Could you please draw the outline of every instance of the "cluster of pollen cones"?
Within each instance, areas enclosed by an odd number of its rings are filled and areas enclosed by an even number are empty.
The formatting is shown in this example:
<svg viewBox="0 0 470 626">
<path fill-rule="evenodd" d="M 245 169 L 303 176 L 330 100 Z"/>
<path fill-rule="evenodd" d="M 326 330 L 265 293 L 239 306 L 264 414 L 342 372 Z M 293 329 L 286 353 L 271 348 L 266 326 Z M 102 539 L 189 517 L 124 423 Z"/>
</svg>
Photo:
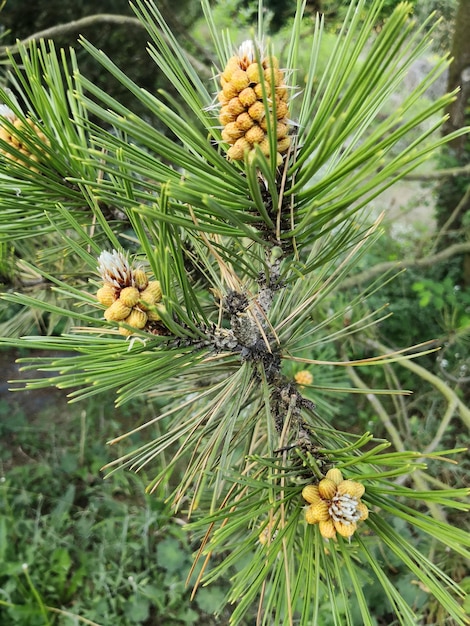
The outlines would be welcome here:
<svg viewBox="0 0 470 626">
<path fill-rule="evenodd" d="M 108 321 L 122 322 L 131 328 L 121 325 L 118 332 L 127 337 L 133 333 L 133 329 L 142 330 L 147 326 L 148 322 L 159 321 L 160 317 L 156 307 L 163 297 L 159 281 L 149 281 L 147 274 L 142 268 L 132 268 L 124 254 L 113 250 L 112 253 L 104 252 L 100 255 L 98 268 L 103 280 L 103 285 L 98 291 L 96 295 L 99 302 L 107 307 L 104 313 L 104 318 Z"/>
<path fill-rule="evenodd" d="M 220 81 L 222 89 L 217 96 L 221 106 L 219 117 L 222 128 L 222 139 L 230 145 L 226 155 L 233 160 L 243 160 L 247 152 L 249 160 L 254 154 L 257 145 L 267 158 L 270 154 L 270 144 L 268 132 L 276 133 L 276 161 L 278 166 L 282 163 L 284 154 L 288 151 L 291 140 L 289 129 L 288 88 L 284 81 L 284 73 L 280 68 L 275 56 L 262 57 L 260 52 L 260 63 L 256 62 L 255 44 L 249 40 L 240 46 L 238 54 L 229 59 L 221 75 Z"/>
<path fill-rule="evenodd" d="M 38 171 L 30 162 L 39 162 L 42 156 L 45 156 L 44 145 L 49 145 L 49 141 L 42 131 L 32 120 L 28 119 L 24 122 L 6 105 L 2 104 L 0 107 L 0 120 L 8 120 L 13 127 L 10 127 L 5 124 L 0 124 L 0 138 L 4 143 L 0 149 L 0 154 L 6 157 L 10 160 L 36 171 Z M 27 144 L 21 136 L 27 133 L 30 141 Z M 37 149 L 33 152 L 30 147 L 34 143 Z"/>
</svg>

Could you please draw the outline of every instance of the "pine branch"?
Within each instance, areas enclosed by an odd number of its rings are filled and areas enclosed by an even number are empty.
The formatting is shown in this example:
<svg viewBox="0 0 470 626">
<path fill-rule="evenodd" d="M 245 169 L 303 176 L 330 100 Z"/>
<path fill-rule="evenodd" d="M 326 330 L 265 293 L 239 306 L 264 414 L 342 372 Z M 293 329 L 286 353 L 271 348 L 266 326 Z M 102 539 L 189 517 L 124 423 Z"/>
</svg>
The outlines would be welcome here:
<svg viewBox="0 0 470 626">
<path fill-rule="evenodd" d="M 423 455 L 440 459 L 439 452 L 406 451 L 398 428 L 394 433 L 397 451 L 387 452 L 391 442 L 335 429 L 336 395 L 351 389 L 339 384 L 332 367 L 381 366 L 398 361 L 410 368 L 410 349 L 339 363 L 333 342 L 369 327 L 381 312 L 361 315 L 364 297 L 375 292 L 378 283 L 346 302 L 328 298 L 350 272 L 377 230 L 354 219 L 357 211 L 431 155 L 448 137 L 427 141 L 443 120 L 423 128 L 423 121 L 436 119 L 453 94 L 418 108 L 422 94 L 448 65 L 444 58 L 390 116 L 382 109 L 427 45 L 422 29 L 412 32 L 408 3 L 400 4 L 372 44 L 368 44 L 382 1 L 351 3 L 344 26 L 323 73 L 315 66 L 321 43 L 321 22 L 317 21 L 296 125 L 290 123 L 289 104 L 298 66 L 302 0 L 297 0 L 298 9 L 286 58 L 291 74 L 277 68 L 276 56 L 253 41 L 245 41 L 232 58 L 233 45 L 211 17 L 209 0 L 201 0 L 218 57 L 220 89 L 216 103 L 202 67 L 197 70 L 153 1 L 135 0 L 139 23 L 125 16 L 95 16 L 57 27 L 59 34 L 97 23 L 145 26 L 150 36 L 149 57 L 181 97 L 143 90 L 100 50 L 84 40 L 83 46 L 149 113 L 140 117 L 79 74 L 72 50 L 71 71 L 49 54 L 42 40 L 38 52 L 18 46 L 24 69 L 9 55 L 23 99 L 62 158 L 35 177 L 19 166 L 10 174 L 5 160 L 7 209 L 0 225 L 6 234 L 23 227 L 24 215 L 17 213 L 16 179 L 25 176 L 32 191 L 20 207 L 42 207 L 33 226 L 51 223 L 60 239 L 54 248 L 40 253 L 38 274 L 51 281 L 54 300 L 7 292 L 3 300 L 75 325 L 72 331 L 18 339 L 0 338 L 2 344 L 54 351 L 51 356 L 25 357 L 22 369 L 44 370 L 45 376 L 23 380 L 30 389 L 56 385 L 69 390 L 71 401 L 116 389 L 119 404 L 145 396 L 162 403 L 156 416 L 113 442 L 152 426 L 151 438 L 109 464 L 138 471 L 162 460 L 148 489 L 170 488 L 174 509 L 182 508 L 204 538 L 202 549 L 213 562 L 204 575 L 206 584 L 230 574 L 229 602 L 237 603 L 229 623 L 239 626 L 258 598 L 260 625 L 284 620 L 304 626 L 319 622 L 326 605 L 335 623 L 353 623 L 354 610 L 366 625 L 374 620 L 361 583 L 368 570 L 384 590 L 401 625 L 416 623 L 415 610 L 401 597 L 375 555 L 376 538 L 361 537 L 360 521 L 377 533 L 380 543 L 420 581 L 459 625 L 464 623 L 457 596 L 464 593 L 405 536 L 399 536 L 386 519 L 389 515 L 463 556 L 469 541 L 463 532 L 408 506 L 407 500 L 465 511 L 463 488 L 428 492 L 425 474 L 416 488 L 397 485 L 396 478 L 424 468 Z M 91 220 L 62 201 L 62 178 L 77 186 L 93 212 Z M 314 385 L 300 383 L 294 369 L 299 364 L 316 365 Z M 443 425 L 460 406 L 446 385 L 448 406 Z M 328 420 L 317 414 L 308 393 L 318 405 L 329 395 Z M 384 421 L 387 417 L 378 396 L 391 390 L 354 389 L 373 395 Z M 123 212 L 112 225 L 104 207 Z M 359 318 L 346 327 L 343 322 L 354 307 Z M 57 94 L 65 69 L 67 88 Z M 440 427 L 431 445 L 436 446 L 444 430 Z M 96 287 L 97 256 L 102 286 Z M 338 539 L 325 550 L 323 538 Z M 75 209 L 82 195 L 70 195 Z"/>
</svg>

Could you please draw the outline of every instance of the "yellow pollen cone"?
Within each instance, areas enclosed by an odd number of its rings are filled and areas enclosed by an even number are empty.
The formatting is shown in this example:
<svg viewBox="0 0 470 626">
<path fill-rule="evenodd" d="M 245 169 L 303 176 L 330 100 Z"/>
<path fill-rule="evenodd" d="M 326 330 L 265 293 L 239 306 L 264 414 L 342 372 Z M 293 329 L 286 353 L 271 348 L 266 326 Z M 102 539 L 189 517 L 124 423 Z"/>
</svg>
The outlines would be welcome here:
<svg viewBox="0 0 470 626">
<path fill-rule="evenodd" d="M 350 480 L 343 480 L 337 487 L 337 493 L 340 495 L 348 495 L 357 499 L 361 498 L 365 491 L 364 486 L 360 483 Z"/>
<path fill-rule="evenodd" d="M 327 521 L 323 521 L 319 522 L 319 529 L 322 536 L 326 539 L 332 539 L 336 537 L 336 530 L 332 520 L 328 519 Z"/>
<path fill-rule="evenodd" d="M 231 77 L 230 81 L 238 93 L 244 90 L 249 85 L 250 81 L 246 71 L 242 70 L 243 69 L 239 69 L 234 71 Z"/>
<path fill-rule="evenodd" d="M 308 485 L 303 488 L 302 492 L 302 496 L 308 503 L 312 504 L 317 503 L 320 499 L 319 491 L 318 486 L 314 485 Z"/>
<path fill-rule="evenodd" d="M 277 142 L 277 149 L 281 154 L 287 152 L 290 146 L 291 142 L 291 137 L 287 136 Z"/>
<path fill-rule="evenodd" d="M 149 281 L 147 276 L 144 270 L 140 269 L 136 269 L 135 271 L 134 269 L 134 278 L 135 286 L 141 291 L 145 289 L 148 285 Z"/>
<path fill-rule="evenodd" d="M 335 521 L 334 526 L 338 534 L 346 538 L 351 537 L 354 533 L 356 531 L 357 527 L 356 523 L 351 523 L 347 524 L 339 521 Z"/>
<path fill-rule="evenodd" d="M 245 112 L 246 107 L 245 106 L 239 97 L 233 97 L 229 102 L 227 106 L 230 113 L 234 115 L 235 117 L 244 112 Z"/>
<path fill-rule="evenodd" d="M 317 523 L 321 521 L 326 521 L 330 519 L 330 516 L 328 510 L 328 506 L 326 502 L 320 499 L 317 503 L 311 505 L 307 508 L 305 517 L 308 524 L 313 524 Z"/>
<path fill-rule="evenodd" d="M 367 507 L 364 503 L 360 502 L 359 502 L 356 508 L 357 510 L 360 514 L 360 521 L 362 521 L 366 520 L 369 516 L 369 511 Z"/>
<path fill-rule="evenodd" d="M 134 308 L 129 315 L 124 321 L 127 324 L 135 329 L 143 329 L 147 322 L 148 318 L 147 314 L 139 309 Z M 120 334 L 124 336 L 130 336 L 133 332 L 132 330 L 121 326 L 119 329 Z"/>
<path fill-rule="evenodd" d="M 219 115 L 219 119 L 222 125 L 226 126 L 225 125 L 231 122 L 234 122 L 236 118 L 236 114 L 233 113 L 230 109 L 228 103 L 227 105 L 222 107 Z"/>
<path fill-rule="evenodd" d="M 254 90 L 256 95 L 260 102 L 262 102 L 263 98 L 263 88 L 268 97 L 269 97 L 270 93 L 270 86 L 264 81 L 256 84 L 253 88 Z"/>
<path fill-rule="evenodd" d="M 245 152 L 251 150 L 251 145 L 244 137 L 237 140 L 233 146 L 228 150 L 227 155 L 230 158 L 234 160 L 243 160 Z"/>
<path fill-rule="evenodd" d="M 248 108 L 248 112 L 251 118 L 255 121 L 260 121 L 265 117 L 266 113 L 265 108 L 262 102 L 258 101 L 255 102 L 255 103 Z"/>
<path fill-rule="evenodd" d="M 313 380 L 313 375 L 307 370 L 301 370 L 296 373 L 294 377 L 295 381 L 300 385 L 308 385 L 312 384 Z"/>
<path fill-rule="evenodd" d="M 107 321 L 122 321 L 130 314 L 131 308 L 127 306 L 119 300 L 117 300 L 111 304 L 111 306 L 106 309 L 104 313 L 104 316 Z"/>
<path fill-rule="evenodd" d="M 346 524 L 342 522 L 333 522 L 335 528 L 337 533 L 343 537 L 347 538 L 352 536 L 356 532 L 357 526 L 354 521 L 349 524 Z"/>
<path fill-rule="evenodd" d="M 244 112 L 237 117 L 236 122 L 237 126 L 244 131 L 248 130 L 249 129 L 254 125 L 254 121 L 247 112 Z"/>
<path fill-rule="evenodd" d="M 223 90 L 222 90 L 225 97 L 229 99 L 229 100 L 237 96 L 238 92 L 235 86 L 230 82 L 228 82 L 223 86 Z"/>
<path fill-rule="evenodd" d="M 255 125 L 247 131 L 246 131 L 245 135 L 245 139 L 251 144 L 257 143 L 261 143 L 265 137 L 265 132 L 257 125 Z"/>
<path fill-rule="evenodd" d="M 116 295 L 115 290 L 110 284 L 106 284 L 98 290 L 96 296 L 99 302 L 103 305 L 109 307 L 116 299 Z"/>
<path fill-rule="evenodd" d="M 119 296 L 119 300 L 127 306 L 131 308 L 136 305 L 140 298 L 140 294 L 139 290 L 135 287 L 127 287 L 122 289 Z"/>
<path fill-rule="evenodd" d="M 144 327 L 147 322 L 148 317 L 146 313 L 140 310 L 141 309 L 134 308 L 126 319 L 124 320 L 126 324 L 135 328 L 140 329 L 144 328 Z"/>
<path fill-rule="evenodd" d="M 148 287 L 140 293 L 140 298 L 141 306 L 145 311 L 148 306 L 151 306 L 161 301 L 162 297 L 162 293 L 161 288 L 159 281 L 152 281 L 148 283 Z"/>
<path fill-rule="evenodd" d="M 333 468 L 327 472 L 326 477 L 327 478 L 332 481 L 337 485 L 343 481 L 343 477 L 341 472 L 339 469 Z"/>
<path fill-rule="evenodd" d="M 260 70 L 258 63 L 254 62 L 247 67 L 246 72 L 247 75 L 249 79 L 250 83 L 259 83 L 261 75 Z"/>
<path fill-rule="evenodd" d="M 248 87 L 241 91 L 238 98 L 244 107 L 249 107 L 257 101 L 257 97 L 255 92 L 252 87 Z"/>
<path fill-rule="evenodd" d="M 241 59 L 237 56 L 234 56 L 229 59 L 223 73 L 222 72 L 222 77 L 226 82 L 230 81 L 234 72 L 240 69 L 240 63 Z"/>
<path fill-rule="evenodd" d="M 320 495 L 323 498 L 327 500 L 331 500 L 336 493 L 337 487 L 333 481 L 327 478 L 321 480 L 318 486 Z"/>
<path fill-rule="evenodd" d="M 161 321 L 161 317 L 158 312 L 159 311 L 154 310 L 150 310 L 148 311 L 147 312 L 148 320 L 151 321 Z"/>
</svg>

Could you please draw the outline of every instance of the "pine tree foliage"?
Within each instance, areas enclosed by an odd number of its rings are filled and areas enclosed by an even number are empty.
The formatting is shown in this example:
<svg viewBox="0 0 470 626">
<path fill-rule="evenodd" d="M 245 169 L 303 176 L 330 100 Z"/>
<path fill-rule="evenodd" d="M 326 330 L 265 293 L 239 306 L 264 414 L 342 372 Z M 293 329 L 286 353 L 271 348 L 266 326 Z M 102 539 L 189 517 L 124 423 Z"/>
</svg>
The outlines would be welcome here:
<svg viewBox="0 0 470 626">
<path fill-rule="evenodd" d="M 316 624 L 327 603 L 334 624 L 375 623 L 364 587 L 373 580 L 381 586 L 398 623 L 411 626 L 421 619 L 388 578 L 385 568 L 388 557 L 403 564 L 457 625 L 467 623 L 463 606 L 464 590 L 395 528 L 398 519 L 463 558 L 469 558 L 469 535 L 432 516 L 432 505 L 465 511 L 468 491 L 450 488 L 419 492 L 394 480 L 426 468 L 422 451 L 389 451 L 390 442 L 337 429 L 335 397 L 349 390 L 340 375 L 331 374 L 331 366 L 379 367 L 419 356 L 415 348 L 338 363 L 330 346 L 360 334 L 383 317 L 385 311 L 364 314 L 363 301 L 380 286 L 375 284 L 346 304 L 332 294 L 376 236 L 379 227 L 361 211 L 371 200 L 430 156 L 445 140 L 436 133 L 453 93 L 418 108 L 420 97 L 449 64 L 446 58 L 391 112 L 383 114 L 390 95 L 398 91 L 408 70 L 429 44 L 428 23 L 416 29 L 407 3 L 399 4 L 378 35 L 369 37 L 383 2 L 352 2 L 326 70 L 318 76 L 316 64 L 324 30 L 321 18 L 315 19 L 307 76 L 297 73 L 303 5 L 299 0 L 290 42 L 277 70 L 275 49 L 264 37 L 261 2 L 258 29 L 248 46 L 258 67 L 268 59 L 259 94 L 267 143 L 252 143 L 242 159 L 232 160 L 219 113 L 220 76 L 241 43 L 217 29 L 208 0 L 201 1 L 219 61 L 212 84 L 206 84 L 192 67 L 152 1 L 136 0 L 135 13 L 149 31 L 149 56 L 179 94 L 150 93 L 132 82 L 112 61 L 86 40 L 81 45 L 148 110 L 148 117 L 139 117 L 80 74 L 74 56 L 46 42 L 21 48 L 19 60 L 11 59 L 11 91 L 4 90 L 0 173 L 2 264 L 13 269 L 2 299 L 18 309 L 14 318 L 3 323 L 4 345 L 51 351 L 51 356 L 21 358 L 23 368 L 47 373 L 27 381 L 28 389 L 52 385 L 68 390 L 72 401 L 114 389 L 119 404 L 141 397 L 157 399 L 164 408 L 153 420 L 118 438 L 151 427 L 158 434 L 107 469 L 161 467 L 148 490 L 165 489 L 173 469 L 179 481 L 170 496 L 175 508 L 188 514 L 190 530 L 202 540 L 194 564 L 197 586 L 228 576 L 233 580 L 227 601 L 235 604 L 230 623 L 239 625 L 257 604 L 257 625 Z M 286 152 L 279 154 L 279 138 L 286 136 L 276 112 L 280 87 L 288 92 L 289 130 Z M 314 367 L 315 381 L 294 379 L 293 368 Z M 460 454 L 460 449 L 428 454 L 438 460 Z M 159 295 L 150 297 L 146 286 L 159 283 Z M 366 393 L 400 393 L 386 389 L 368 389 Z M 149 122 L 156 117 L 165 131 Z"/>
</svg>

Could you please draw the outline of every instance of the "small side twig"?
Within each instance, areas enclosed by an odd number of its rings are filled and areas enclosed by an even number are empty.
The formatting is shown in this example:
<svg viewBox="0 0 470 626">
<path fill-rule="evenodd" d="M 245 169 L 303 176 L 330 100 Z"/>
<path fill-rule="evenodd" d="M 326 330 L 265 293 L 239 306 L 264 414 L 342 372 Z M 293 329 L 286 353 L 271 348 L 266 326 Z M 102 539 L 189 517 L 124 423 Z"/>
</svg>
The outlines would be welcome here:
<svg viewBox="0 0 470 626">
<path fill-rule="evenodd" d="M 432 172 L 428 173 L 418 174 L 409 174 L 404 177 L 404 180 L 417 181 L 421 181 L 425 182 L 435 180 L 443 180 L 441 179 L 452 177 L 470 174 L 470 164 L 466 164 L 468 165 L 452 168 L 448 168 L 440 170 L 436 170 Z"/>
<path fill-rule="evenodd" d="M 0 57 L 4 57 L 16 54 L 21 46 L 42 39 L 55 39 L 81 33 L 81 31 L 94 26 L 101 25 L 113 25 L 126 28 L 134 28 L 145 30 L 145 26 L 139 19 L 129 16 L 114 14 L 106 14 L 102 13 L 84 17 L 76 20 L 61 24 L 39 31 L 16 43 L 16 45 L 0 47 Z M 198 73 L 203 76 L 209 79 L 211 75 L 207 67 L 185 50 L 185 55 Z"/>
<path fill-rule="evenodd" d="M 42 39 L 54 39 L 79 33 L 82 29 L 86 29 L 92 26 L 107 24 L 120 26 L 135 27 L 140 29 L 144 28 L 143 24 L 136 18 L 128 16 L 115 14 L 97 14 L 88 16 L 62 24 L 58 24 L 43 30 L 36 32 L 21 40 L 17 41 L 16 45 L 8 46 L 0 46 L 0 55 L 4 56 L 9 53 L 14 54 L 18 51 L 20 46 Z"/>
<path fill-rule="evenodd" d="M 398 363 L 402 366 L 418 375 L 422 379 L 427 381 L 437 389 L 450 405 L 454 406 L 465 426 L 470 429 L 470 409 L 464 404 L 453 390 L 440 378 L 423 367 L 411 360 L 407 359 L 403 359 Z M 371 340 L 367 340 L 367 344 L 377 349 L 386 351 L 390 349 L 378 342 Z"/>
<path fill-rule="evenodd" d="M 460 213 L 464 211 L 468 206 L 470 199 L 470 185 L 460 200 L 455 208 L 438 233 L 433 243 L 432 251 L 437 250 L 438 244 L 446 233 L 447 233 L 454 222 Z"/>
<path fill-rule="evenodd" d="M 418 259 L 411 258 L 400 261 L 394 261 L 378 263 L 370 268 L 348 278 L 342 281 L 340 288 L 344 290 L 352 287 L 357 286 L 391 270 L 399 270 L 404 268 L 429 267 L 441 262 L 458 254 L 466 254 L 470 253 L 470 242 L 464 242 L 455 244 L 433 255 L 429 255 Z"/>
<path fill-rule="evenodd" d="M 397 428 L 395 426 L 391 420 L 389 415 L 376 395 L 372 393 L 369 393 L 365 396 L 376 412 L 381 422 L 388 434 L 394 446 L 397 451 L 405 451 L 405 447 Z M 354 384 L 359 388 L 364 389 L 368 388 L 364 381 L 359 376 L 353 367 L 347 367 L 346 370 L 349 377 Z"/>
</svg>

